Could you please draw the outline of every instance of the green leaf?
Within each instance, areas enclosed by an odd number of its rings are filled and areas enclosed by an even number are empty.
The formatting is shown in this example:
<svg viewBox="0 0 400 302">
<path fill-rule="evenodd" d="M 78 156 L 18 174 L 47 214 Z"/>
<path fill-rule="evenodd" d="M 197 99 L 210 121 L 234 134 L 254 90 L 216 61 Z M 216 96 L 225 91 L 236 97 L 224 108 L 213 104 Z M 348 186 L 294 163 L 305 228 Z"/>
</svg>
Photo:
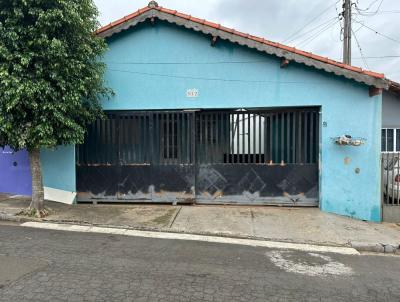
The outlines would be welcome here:
<svg viewBox="0 0 400 302">
<path fill-rule="evenodd" d="M 113 92 L 105 86 L 103 78 L 105 67 L 99 60 L 107 49 L 105 41 L 93 34 L 99 25 L 97 20 L 98 12 L 92 0 L 9 0 L 0 2 L 0 88 L 0 145 L 9 145 L 16 150 L 24 148 L 31 150 L 44 147 L 53 147 L 64 144 L 77 144 L 83 141 L 87 125 L 99 117 L 103 117 L 100 100 Z"/>
</svg>

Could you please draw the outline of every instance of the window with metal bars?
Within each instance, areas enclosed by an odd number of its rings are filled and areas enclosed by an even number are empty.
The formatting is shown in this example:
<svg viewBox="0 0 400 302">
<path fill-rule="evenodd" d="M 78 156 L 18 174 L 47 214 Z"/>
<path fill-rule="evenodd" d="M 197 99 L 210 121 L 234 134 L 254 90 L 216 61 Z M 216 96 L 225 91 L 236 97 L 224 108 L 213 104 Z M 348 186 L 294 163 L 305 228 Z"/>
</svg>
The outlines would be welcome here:
<svg viewBox="0 0 400 302">
<path fill-rule="evenodd" d="M 384 128 L 382 129 L 381 138 L 381 148 L 382 152 L 399 152 L 400 150 L 400 129 L 394 128 Z"/>
</svg>

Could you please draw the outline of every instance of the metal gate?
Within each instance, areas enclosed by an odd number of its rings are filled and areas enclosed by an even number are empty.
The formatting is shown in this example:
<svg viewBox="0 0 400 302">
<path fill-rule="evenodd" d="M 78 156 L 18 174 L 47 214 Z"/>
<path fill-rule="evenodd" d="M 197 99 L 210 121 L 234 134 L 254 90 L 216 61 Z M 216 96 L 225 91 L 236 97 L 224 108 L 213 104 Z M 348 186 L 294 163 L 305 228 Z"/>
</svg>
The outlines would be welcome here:
<svg viewBox="0 0 400 302">
<path fill-rule="evenodd" d="M 86 201 L 101 200 L 108 201 L 119 200 L 165 202 L 193 201 L 195 196 L 194 189 L 195 185 L 194 146 L 193 140 L 194 134 L 194 114 L 190 112 L 152 112 L 107 113 L 107 119 L 97 121 L 89 127 L 85 143 L 77 148 L 77 179 L 78 201 Z"/>
<path fill-rule="evenodd" d="M 383 221 L 387 222 L 398 223 L 400 222 L 400 152 L 387 152 L 382 154 L 381 159 L 382 177 L 381 181 L 382 189 L 382 217 Z"/>
<path fill-rule="evenodd" d="M 319 108 L 304 108 L 283 110 L 230 110 L 189 112 L 181 111 L 170 112 L 160 111 L 117 113 L 109 113 L 107 120 L 98 121 L 90 127 L 85 144 L 77 148 L 77 174 L 78 200 L 134 200 L 160 202 L 179 202 L 186 201 L 202 203 L 236 203 L 306 205 L 317 205 L 318 199 Z"/>
<path fill-rule="evenodd" d="M 196 117 L 196 200 L 200 203 L 242 203 L 263 204 L 314 205 L 318 204 L 318 166 L 317 162 L 319 150 L 319 113 L 319 109 L 281 110 L 242 110 L 237 110 L 218 112 L 207 111 L 198 113 Z"/>
</svg>

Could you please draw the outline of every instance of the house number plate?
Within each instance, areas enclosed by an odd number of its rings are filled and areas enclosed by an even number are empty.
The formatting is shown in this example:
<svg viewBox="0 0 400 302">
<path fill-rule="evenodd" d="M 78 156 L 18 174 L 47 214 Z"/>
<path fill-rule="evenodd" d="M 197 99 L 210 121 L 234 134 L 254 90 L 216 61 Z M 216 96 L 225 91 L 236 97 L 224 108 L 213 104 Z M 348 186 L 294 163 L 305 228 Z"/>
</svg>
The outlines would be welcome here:
<svg viewBox="0 0 400 302">
<path fill-rule="evenodd" d="M 191 98 L 197 98 L 199 95 L 199 90 L 194 88 L 190 89 L 187 89 L 186 93 L 186 97 Z"/>
</svg>

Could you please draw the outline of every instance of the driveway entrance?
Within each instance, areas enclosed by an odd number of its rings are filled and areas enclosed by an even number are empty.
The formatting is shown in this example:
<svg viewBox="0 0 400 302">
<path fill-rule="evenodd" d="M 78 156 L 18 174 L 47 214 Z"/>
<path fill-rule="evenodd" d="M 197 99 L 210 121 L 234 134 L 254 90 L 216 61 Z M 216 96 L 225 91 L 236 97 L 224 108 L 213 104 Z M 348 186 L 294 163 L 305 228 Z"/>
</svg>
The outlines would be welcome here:
<svg viewBox="0 0 400 302">
<path fill-rule="evenodd" d="M 318 204 L 319 108 L 308 108 L 294 109 L 281 110 L 252 110 L 248 109 L 201 111 L 149 111 L 107 112 L 107 120 L 99 120 L 89 127 L 87 137 L 84 144 L 77 147 L 77 184 L 79 201 L 99 200 L 104 201 L 177 202 L 228 204 L 271 204 L 305 206 L 314 206 Z"/>
</svg>

